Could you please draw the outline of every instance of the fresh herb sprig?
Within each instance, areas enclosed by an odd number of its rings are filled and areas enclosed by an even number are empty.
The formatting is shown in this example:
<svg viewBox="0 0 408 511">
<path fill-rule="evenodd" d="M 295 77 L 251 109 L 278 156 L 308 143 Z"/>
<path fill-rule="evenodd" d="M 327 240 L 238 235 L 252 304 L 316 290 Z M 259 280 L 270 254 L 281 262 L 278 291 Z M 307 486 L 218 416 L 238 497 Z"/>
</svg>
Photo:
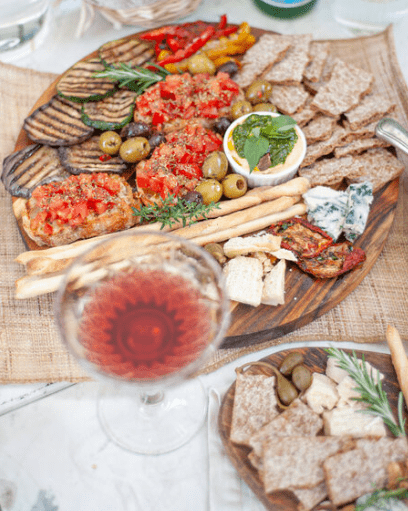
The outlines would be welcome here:
<svg viewBox="0 0 408 511">
<path fill-rule="evenodd" d="M 368 498 L 358 500 L 363 502 L 356 503 L 355 511 L 363 511 L 369 507 L 374 506 L 380 509 L 389 510 L 390 508 L 388 500 L 391 499 L 408 499 L 408 489 L 403 487 L 393 489 L 382 489 L 374 491 Z"/>
<path fill-rule="evenodd" d="M 215 208 L 220 208 L 219 204 L 212 202 L 207 205 L 194 202 L 185 201 L 182 199 L 176 199 L 174 195 L 169 195 L 159 204 L 154 204 L 150 206 L 141 206 L 140 209 L 133 208 L 134 214 L 140 217 L 141 221 L 150 223 L 161 222 L 161 230 L 166 226 L 172 227 L 175 224 L 182 222 L 183 227 L 195 223 L 201 219 L 207 219 L 207 215 Z"/>
<path fill-rule="evenodd" d="M 403 396 L 402 392 L 399 393 L 398 404 L 398 422 L 395 420 L 386 394 L 382 388 L 382 384 L 377 370 L 377 382 L 375 382 L 372 373 L 368 373 L 364 357 L 360 361 L 353 350 L 353 355 L 349 355 L 343 351 L 336 348 L 329 348 L 325 350 L 329 356 L 335 358 L 342 369 L 346 370 L 356 384 L 355 389 L 360 393 L 360 397 L 352 398 L 355 400 L 364 403 L 368 405 L 366 410 L 361 410 L 362 413 L 370 413 L 381 417 L 392 433 L 395 437 L 402 436 L 406 436 L 405 429 L 405 421 L 403 418 Z"/>
<path fill-rule="evenodd" d="M 101 71 L 94 74 L 95 77 L 103 78 L 107 78 L 114 82 L 118 82 L 119 87 L 126 87 L 140 94 L 141 94 L 149 87 L 160 81 L 163 81 L 168 74 L 170 74 L 167 70 L 153 63 L 148 65 L 157 69 L 157 71 L 138 66 L 134 67 L 131 67 L 127 64 L 121 63 L 117 66 L 107 66 L 104 71 Z"/>
</svg>

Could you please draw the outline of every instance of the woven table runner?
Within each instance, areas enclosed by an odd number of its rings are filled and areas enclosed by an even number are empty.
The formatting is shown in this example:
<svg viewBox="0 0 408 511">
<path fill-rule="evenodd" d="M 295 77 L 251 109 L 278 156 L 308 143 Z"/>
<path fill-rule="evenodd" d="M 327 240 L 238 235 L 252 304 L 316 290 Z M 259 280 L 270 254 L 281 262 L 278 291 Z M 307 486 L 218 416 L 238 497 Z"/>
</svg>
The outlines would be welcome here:
<svg viewBox="0 0 408 511">
<path fill-rule="evenodd" d="M 220 349 L 201 372 L 210 372 L 246 354 L 282 343 L 314 340 L 353 341 L 360 343 L 384 342 L 386 326 L 390 324 L 397 328 L 404 339 L 408 339 L 408 170 L 400 179 L 400 192 L 395 219 L 385 246 L 370 273 L 352 293 L 336 307 L 311 323 L 283 337 L 239 349 Z M 25 250 L 11 207 L 11 197 L 0 184 L 0 383 L 25 383 L 67 381 L 78 382 L 90 379 L 67 350 L 60 339 L 54 321 L 54 295 L 47 295 L 25 300 L 15 300 L 14 295 L 15 281 L 24 275 L 24 269 L 14 261 L 17 255 Z M 408 90 L 396 59 L 392 31 L 389 29 L 372 37 L 331 41 L 332 52 L 347 61 L 372 72 L 376 77 L 376 90 L 388 96 L 398 105 L 394 116 L 403 126 L 408 126 Z M 12 153 L 24 119 L 29 113 L 41 94 L 55 80 L 55 75 L 47 74 L 0 63 L 0 98 L 1 118 L 0 159 Z M 398 152 L 398 157 L 408 166 L 408 156 Z"/>
</svg>

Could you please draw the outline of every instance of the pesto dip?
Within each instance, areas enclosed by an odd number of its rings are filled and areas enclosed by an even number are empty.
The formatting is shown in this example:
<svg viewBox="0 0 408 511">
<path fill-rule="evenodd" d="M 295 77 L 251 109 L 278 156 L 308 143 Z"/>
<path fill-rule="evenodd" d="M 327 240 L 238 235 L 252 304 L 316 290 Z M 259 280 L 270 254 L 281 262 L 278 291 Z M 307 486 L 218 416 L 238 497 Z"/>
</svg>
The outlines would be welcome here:
<svg viewBox="0 0 408 511">
<path fill-rule="evenodd" d="M 261 172 L 267 174 L 279 172 L 292 165 L 299 157 L 303 149 L 303 143 L 298 134 L 295 128 L 295 121 L 291 118 L 287 116 L 281 116 L 273 117 L 269 115 L 252 114 L 245 118 L 243 122 L 234 128 L 232 132 L 232 140 L 233 144 L 228 144 L 235 160 L 241 165 L 247 168 L 248 172 Z M 270 163 L 267 169 L 261 170 L 257 167 L 260 159 L 267 154 L 269 152 Z M 284 131 L 279 131 L 279 126 L 284 124 L 285 119 L 290 119 L 293 127 L 286 127 Z M 247 144 L 249 139 L 252 144 Z"/>
</svg>

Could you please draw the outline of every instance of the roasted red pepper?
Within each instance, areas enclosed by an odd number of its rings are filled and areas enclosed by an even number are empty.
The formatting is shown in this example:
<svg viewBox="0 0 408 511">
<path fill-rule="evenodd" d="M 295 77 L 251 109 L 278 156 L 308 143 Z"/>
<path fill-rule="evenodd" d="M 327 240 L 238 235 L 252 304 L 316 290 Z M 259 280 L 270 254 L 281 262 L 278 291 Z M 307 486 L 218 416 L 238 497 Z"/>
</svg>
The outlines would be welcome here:
<svg viewBox="0 0 408 511">
<path fill-rule="evenodd" d="M 299 257 L 306 258 L 311 258 L 316 256 L 333 243 L 332 238 L 324 231 L 301 218 L 294 217 L 288 220 L 278 222 L 270 227 L 271 232 L 275 235 L 282 236 L 281 247 L 290 250 Z"/>
<path fill-rule="evenodd" d="M 315 257 L 305 259 L 300 257 L 297 262 L 298 266 L 304 271 L 311 274 L 316 277 L 321 279 L 332 278 L 336 277 L 357 267 L 365 261 L 366 257 L 365 252 L 360 248 L 353 247 L 351 243 L 347 242 L 332 244 Z"/>
<path fill-rule="evenodd" d="M 214 35 L 215 31 L 214 27 L 208 26 L 198 37 L 194 38 L 192 42 L 172 55 L 170 55 L 164 59 L 157 63 L 163 67 L 167 64 L 179 62 L 191 56 L 204 46 L 209 39 Z"/>
</svg>

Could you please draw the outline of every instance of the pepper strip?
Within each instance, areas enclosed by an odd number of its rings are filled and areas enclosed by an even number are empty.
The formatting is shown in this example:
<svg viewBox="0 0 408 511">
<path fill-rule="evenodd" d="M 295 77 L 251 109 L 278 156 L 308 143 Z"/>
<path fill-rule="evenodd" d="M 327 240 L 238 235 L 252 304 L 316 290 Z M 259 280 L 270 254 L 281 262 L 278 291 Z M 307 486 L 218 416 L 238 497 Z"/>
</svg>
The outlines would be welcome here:
<svg viewBox="0 0 408 511">
<path fill-rule="evenodd" d="M 215 33 L 215 27 L 209 26 L 197 37 L 189 44 L 183 49 L 179 50 L 174 54 L 167 57 L 159 62 L 159 65 L 163 67 L 167 64 L 176 63 L 191 56 L 195 53 L 207 43 Z"/>
</svg>

